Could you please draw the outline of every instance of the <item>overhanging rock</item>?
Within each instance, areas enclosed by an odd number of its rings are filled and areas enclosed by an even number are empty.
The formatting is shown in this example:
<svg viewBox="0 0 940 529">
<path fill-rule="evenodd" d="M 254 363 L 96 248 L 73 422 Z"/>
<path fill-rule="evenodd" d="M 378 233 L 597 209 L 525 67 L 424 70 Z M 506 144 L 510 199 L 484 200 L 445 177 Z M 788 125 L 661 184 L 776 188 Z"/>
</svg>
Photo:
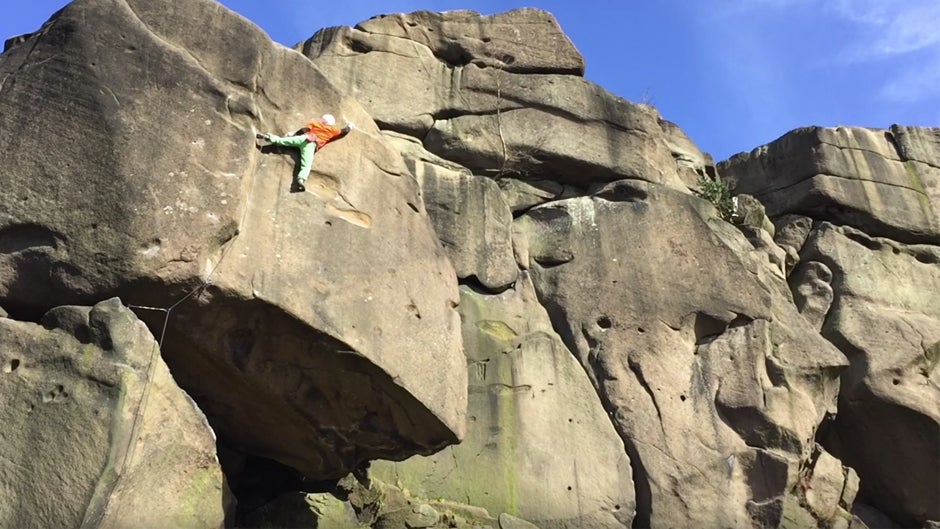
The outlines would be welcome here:
<svg viewBox="0 0 940 529">
<path fill-rule="evenodd" d="M 466 401 L 466 369 L 461 349 L 456 278 L 428 222 L 413 178 L 358 104 L 340 94 L 304 56 L 271 42 L 261 30 L 213 1 L 78 0 L 65 8 L 38 31 L 0 57 L 0 203 L 0 302 L 12 313 L 36 317 L 54 304 L 90 302 L 117 294 L 128 303 L 167 308 L 208 280 L 212 282 L 171 312 L 163 352 L 179 383 L 196 398 L 222 439 L 243 452 L 278 460 L 312 477 L 340 476 L 361 461 L 379 457 L 397 459 L 438 450 L 463 436 Z M 357 123 L 361 128 L 318 154 L 307 194 L 287 194 L 294 160 L 282 153 L 261 153 L 253 143 L 256 131 L 290 132 L 325 111 Z M 48 147 L 48 131 L 56 131 L 55 149 Z"/>
</svg>

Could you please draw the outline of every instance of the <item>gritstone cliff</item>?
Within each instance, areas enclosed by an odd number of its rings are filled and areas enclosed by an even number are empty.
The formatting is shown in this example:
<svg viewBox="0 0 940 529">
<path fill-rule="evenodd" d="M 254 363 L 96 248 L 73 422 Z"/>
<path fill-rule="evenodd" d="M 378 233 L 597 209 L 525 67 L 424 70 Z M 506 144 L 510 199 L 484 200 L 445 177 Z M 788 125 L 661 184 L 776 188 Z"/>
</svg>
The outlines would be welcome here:
<svg viewBox="0 0 940 529">
<path fill-rule="evenodd" d="M 0 304 L 10 316 L 0 320 L 0 392 L 5 423 L 0 463 L 0 527 L 37 525 L 94 527 L 173 526 L 599 528 L 638 527 L 920 527 L 937 522 L 940 466 L 940 130 L 895 126 L 889 129 L 805 128 L 718 164 L 654 108 L 625 101 L 584 78 L 584 59 L 548 12 L 528 8 L 485 17 L 470 11 L 379 16 L 355 26 L 323 29 L 291 50 L 272 42 L 259 28 L 213 1 L 75 0 L 33 34 L 8 40 L 0 65 Z M 288 132 L 326 111 L 360 126 L 317 154 L 307 193 L 288 193 L 295 154 L 255 144 L 255 132 Z M 736 197 L 732 216 L 701 195 L 701 185 L 727 186 Z"/>
</svg>

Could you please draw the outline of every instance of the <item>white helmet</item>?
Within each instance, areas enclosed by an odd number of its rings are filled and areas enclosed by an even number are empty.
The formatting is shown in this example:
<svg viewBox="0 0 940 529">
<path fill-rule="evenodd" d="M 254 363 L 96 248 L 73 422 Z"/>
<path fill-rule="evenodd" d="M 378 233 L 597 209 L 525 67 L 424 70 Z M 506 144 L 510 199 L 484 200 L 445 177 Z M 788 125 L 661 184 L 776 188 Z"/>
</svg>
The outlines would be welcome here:
<svg viewBox="0 0 940 529">
<path fill-rule="evenodd" d="M 328 125 L 332 126 L 335 125 L 336 121 L 334 116 L 330 114 L 324 114 L 322 117 L 323 122 L 324 122 Z"/>
</svg>

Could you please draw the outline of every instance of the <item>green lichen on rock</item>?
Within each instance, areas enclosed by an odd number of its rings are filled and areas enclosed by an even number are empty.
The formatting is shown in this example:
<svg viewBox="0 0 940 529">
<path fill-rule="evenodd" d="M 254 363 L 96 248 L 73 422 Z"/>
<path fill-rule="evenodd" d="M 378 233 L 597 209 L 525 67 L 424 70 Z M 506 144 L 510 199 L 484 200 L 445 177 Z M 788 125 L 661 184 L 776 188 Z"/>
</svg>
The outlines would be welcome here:
<svg viewBox="0 0 940 529">
<path fill-rule="evenodd" d="M 914 161 L 908 160 L 903 162 L 903 165 L 910 179 L 912 189 L 917 191 L 919 202 L 924 211 L 932 215 L 933 215 L 933 210 L 928 195 L 921 179 L 918 174 Z"/>
</svg>

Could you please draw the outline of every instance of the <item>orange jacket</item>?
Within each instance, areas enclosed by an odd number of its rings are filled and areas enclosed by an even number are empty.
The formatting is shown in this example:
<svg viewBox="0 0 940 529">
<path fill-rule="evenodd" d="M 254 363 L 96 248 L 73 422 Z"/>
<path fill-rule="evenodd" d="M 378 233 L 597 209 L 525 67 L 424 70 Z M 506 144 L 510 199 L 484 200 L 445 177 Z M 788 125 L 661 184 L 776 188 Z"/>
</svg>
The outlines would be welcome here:
<svg viewBox="0 0 940 529">
<path fill-rule="evenodd" d="M 320 120 L 314 120 L 306 125 L 307 131 L 305 135 L 310 142 L 316 143 L 318 150 L 331 141 L 343 136 L 348 132 L 348 128 L 341 129 L 338 127 L 329 125 Z"/>
</svg>

